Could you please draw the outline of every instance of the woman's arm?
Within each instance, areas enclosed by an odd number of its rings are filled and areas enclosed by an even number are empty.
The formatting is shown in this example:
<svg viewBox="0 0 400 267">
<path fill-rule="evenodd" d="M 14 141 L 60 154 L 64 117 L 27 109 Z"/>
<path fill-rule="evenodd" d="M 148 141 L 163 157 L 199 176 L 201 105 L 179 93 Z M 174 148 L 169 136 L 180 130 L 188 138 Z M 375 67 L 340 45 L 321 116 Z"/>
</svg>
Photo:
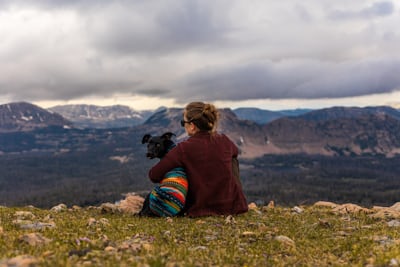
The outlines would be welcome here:
<svg viewBox="0 0 400 267">
<path fill-rule="evenodd" d="M 180 161 L 180 155 L 178 146 L 169 151 L 156 165 L 155 165 L 151 168 L 148 174 L 149 177 L 152 182 L 157 183 L 161 182 L 167 172 L 177 167 L 182 167 L 182 163 Z"/>
</svg>

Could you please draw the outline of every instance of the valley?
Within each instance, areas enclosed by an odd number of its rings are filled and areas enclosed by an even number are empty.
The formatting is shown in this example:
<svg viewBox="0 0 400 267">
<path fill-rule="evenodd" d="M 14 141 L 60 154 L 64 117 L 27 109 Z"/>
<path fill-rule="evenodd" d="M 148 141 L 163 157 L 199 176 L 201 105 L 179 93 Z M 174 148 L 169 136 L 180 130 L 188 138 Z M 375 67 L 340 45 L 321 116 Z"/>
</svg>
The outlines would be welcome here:
<svg viewBox="0 0 400 267">
<path fill-rule="evenodd" d="M 400 135 L 400 122 L 397 109 L 379 107 L 367 109 L 337 108 L 313 111 L 293 116 L 277 118 L 266 124 L 260 124 L 248 119 L 241 119 L 230 109 L 221 110 L 220 130 L 228 135 L 240 148 L 241 180 L 248 201 L 265 204 L 272 200 L 278 205 L 311 204 L 316 201 L 323 200 L 341 203 L 351 202 L 366 206 L 387 205 L 397 202 L 400 191 L 399 167 Z M 145 147 L 141 143 L 142 136 L 147 133 L 156 134 L 166 131 L 175 133 L 177 142 L 187 137 L 179 124 L 182 114 L 182 108 L 158 109 L 142 123 L 134 126 L 110 128 L 86 128 L 76 127 L 73 122 L 33 106 L 23 104 L 10 108 L 16 112 L 11 114 L 8 106 L 0 117 L 0 206 L 17 206 L 32 205 L 45 208 L 61 203 L 84 206 L 120 200 L 126 192 L 147 193 L 153 186 L 147 178 L 147 171 L 156 161 L 145 158 Z M 48 125 L 44 118 L 50 118 Z"/>
</svg>

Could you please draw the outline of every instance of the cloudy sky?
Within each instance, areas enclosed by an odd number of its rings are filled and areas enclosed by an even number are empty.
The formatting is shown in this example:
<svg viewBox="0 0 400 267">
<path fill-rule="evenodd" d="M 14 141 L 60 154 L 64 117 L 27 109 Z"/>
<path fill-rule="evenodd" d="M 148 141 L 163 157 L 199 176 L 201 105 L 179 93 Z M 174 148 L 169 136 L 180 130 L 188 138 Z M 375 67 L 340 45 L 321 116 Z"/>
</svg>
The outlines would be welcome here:
<svg viewBox="0 0 400 267">
<path fill-rule="evenodd" d="M 252 106 L 268 109 L 311 108 L 342 105 L 362 106 L 371 105 L 400 105 L 400 1 L 366 0 L 280 0 L 121 0 L 117 1 L 107 0 L 86 1 L 82 0 L 0 0 L 0 104 L 18 101 L 29 101 L 45 107 L 61 104 L 83 103 L 103 105 L 122 104 L 138 109 L 152 109 L 161 106 L 181 106 L 193 100 L 210 101 L 220 106 Z"/>
</svg>

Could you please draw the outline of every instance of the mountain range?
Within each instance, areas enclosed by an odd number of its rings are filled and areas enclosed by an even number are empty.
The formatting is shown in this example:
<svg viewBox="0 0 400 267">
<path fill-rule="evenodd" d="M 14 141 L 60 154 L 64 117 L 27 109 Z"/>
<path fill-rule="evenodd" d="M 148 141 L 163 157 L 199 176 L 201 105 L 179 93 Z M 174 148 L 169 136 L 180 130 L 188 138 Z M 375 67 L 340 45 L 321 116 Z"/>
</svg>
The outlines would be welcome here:
<svg viewBox="0 0 400 267">
<path fill-rule="evenodd" d="M 220 109 L 221 117 L 219 131 L 226 133 L 240 148 L 242 157 L 249 158 L 259 157 L 265 154 L 315 154 L 332 156 L 337 155 L 384 155 L 390 157 L 396 154 L 400 154 L 400 112 L 396 109 L 384 106 L 359 108 L 355 107 L 337 107 L 315 110 L 299 110 L 276 112 L 252 108 L 228 109 Z M 184 130 L 179 124 L 183 110 L 179 108 L 162 108 L 152 111 L 135 111 L 128 107 L 122 106 L 101 107 L 88 105 L 70 105 L 44 109 L 26 102 L 19 102 L 0 105 L 0 131 L 3 140 L 8 140 L 8 143 L 0 142 L 0 152 L 5 153 L 12 152 L 50 150 L 72 150 L 76 148 L 73 144 L 80 144 L 81 149 L 94 142 L 106 143 L 110 140 L 106 138 L 104 132 L 131 132 L 159 134 L 164 131 L 174 132 L 179 140 L 185 138 Z M 9 140 L 16 140 L 13 145 Z"/>
<path fill-rule="evenodd" d="M 240 172 L 244 190 L 248 200 L 268 202 L 272 199 L 279 203 L 293 204 L 308 203 L 318 200 L 359 203 L 364 205 L 392 203 L 398 200 L 400 182 L 398 178 L 400 151 L 400 111 L 389 107 L 335 107 L 308 111 L 301 110 L 285 111 L 287 115 L 281 112 L 253 109 L 241 109 L 246 115 L 237 115 L 238 110 L 220 109 L 221 117 L 218 129 L 229 136 L 240 148 Z M 146 192 L 154 186 L 147 178 L 147 171 L 156 162 L 146 158 L 146 146 L 140 143 L 144 134 L 158 135 L 168 131 L 175 133 L 177 142 L 187 137 L 179 122 L 182 118 L 182 108 L 160 108 L 145 114 L 133 115 L 126 107 L 117 106 L 104 109 L 97 107 L 77 106 L 63 107 L 69 114 L 81 114 L 75 110 L 81 110 L 90 121 L 91 127 L 79 123 L 80 115 L 65 117 L 51 109 L 46 109 L 24 102 L 0 105 L 0 205 L 34 205 L 40 207 L 48 207 L 63 202 L 70 205 L 76 204 L 85 206 L 121 199 L 121 194 L 129 192 Z M 127 115 L 132 120 L 126 125 L 112 125 L 110 129 L 105 121 Z M 267 117 L 274 113 L 279 113 L 275 118 Z"/>
</svg>

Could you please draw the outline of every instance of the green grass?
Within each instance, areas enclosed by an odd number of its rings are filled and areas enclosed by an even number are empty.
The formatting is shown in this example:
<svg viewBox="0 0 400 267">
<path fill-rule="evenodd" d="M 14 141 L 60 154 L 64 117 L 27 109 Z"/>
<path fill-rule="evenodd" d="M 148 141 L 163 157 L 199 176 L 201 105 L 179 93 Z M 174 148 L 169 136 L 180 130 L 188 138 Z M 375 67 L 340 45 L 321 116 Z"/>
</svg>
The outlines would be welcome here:
<svg viewBox="0 0 400 267">
<path fill-rule="evenodd" d="M 310 207 L 304 207 L 304 212 L 300 214 L 293 213 L 290 208 L 262 209 L 234 217 L 233 222 L 228 220 L 224 216 L 196 218 L 181 217 L 172 219 L 158 218 L 143 218 L 121 214 L 103 214 L 94 209 L 71 210 L 59 213 L 33 208 L 8 208 L 0 207 L 0 266 L 8 260 L 20 255 L 30 255 L 38 261 L 38 266 L 367 266 L 387 266 L 392 262 L 400 262 L 400 232 L 398 228 L 388 226 L 387 221 L 373 219 L 365 215 L 338 215 L 331 213 L 329 209 Z M 31 221 L 54 222 L 56 227 L 38 230 L 24 229 L 14 223 L 16 211 L 31 211 L 36 217 Z M 52 241 L 46 244 L 32 246 L 20 240 L 21 236 L 34 232 L 39 233 Z M 279 242 L 278 235 L 290 238 L 293 242 Z M 87 225 L 92 217 L 97 223 Z"/>
</svg>

